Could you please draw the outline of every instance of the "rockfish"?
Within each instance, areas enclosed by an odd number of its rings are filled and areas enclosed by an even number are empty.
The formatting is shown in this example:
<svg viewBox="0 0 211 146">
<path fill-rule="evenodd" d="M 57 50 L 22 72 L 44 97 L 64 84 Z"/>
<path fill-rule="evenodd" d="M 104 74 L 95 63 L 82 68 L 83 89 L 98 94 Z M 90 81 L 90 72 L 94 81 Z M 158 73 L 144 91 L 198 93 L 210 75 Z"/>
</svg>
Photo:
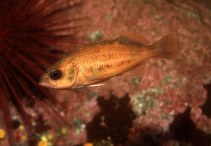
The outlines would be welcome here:
<svg viewBox="0 0 211 146">
<path fill-rule="evenodd" d="M 46 87 L 51 88 L 61 89 L 72 88 L 77 88 L 87 86 L 93 86 L 98 85 L 102 82 L 109 79 L 120 75 L 133 76 L 141 77 L 144 73 L 145 69 L 146 60 L 153 57 L 159 57 L 172 58 L 176 56 L 177 52 L 176 42 L 172 36 L 169 34 L 156 42 L 149 45 L 143 37 L 131 36 L 121 36 L 111 40 L 108 40 L 87 45 L 74 48 L 72 51 L 63 57 L 51 67 L 47 69 L 46 73 L 41 77 L 39 84 Z"/>
</svg>

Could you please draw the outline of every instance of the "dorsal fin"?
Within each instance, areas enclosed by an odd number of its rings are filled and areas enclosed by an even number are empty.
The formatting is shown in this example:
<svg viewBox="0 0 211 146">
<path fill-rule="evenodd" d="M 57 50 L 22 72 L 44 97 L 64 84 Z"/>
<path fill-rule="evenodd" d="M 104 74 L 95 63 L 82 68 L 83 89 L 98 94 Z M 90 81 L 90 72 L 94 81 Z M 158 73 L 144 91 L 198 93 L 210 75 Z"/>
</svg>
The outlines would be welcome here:
<svg viewBox="0 0 211 146">
<path fill-rule="evenodd" d="M 124 36 L 121 36 L 116 39 L 116 40 L 120 45 L 124 45 L 137 46 L 144 46 L 142 43 L 132 40 Z"/>
<path fill-rule="evenodd" d="M 127 43 L 133 44 L 135 44 L 133 43 L 145 46 L 149 44 L 149 41 L 144 37 L 136 33 L 130 32 L 129 32 L 122 34 L 119 38 L 118 36 L 118 41 L 121 43 L 125 43 L 129 44 Z"/>
</svg>

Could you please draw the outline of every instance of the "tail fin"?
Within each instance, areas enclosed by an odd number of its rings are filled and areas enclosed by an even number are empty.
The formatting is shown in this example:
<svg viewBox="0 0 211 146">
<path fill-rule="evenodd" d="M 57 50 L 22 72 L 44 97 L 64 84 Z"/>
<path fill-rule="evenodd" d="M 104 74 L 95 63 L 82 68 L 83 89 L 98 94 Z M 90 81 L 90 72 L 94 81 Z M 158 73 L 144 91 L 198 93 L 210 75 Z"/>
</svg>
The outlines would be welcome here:
<svg viewBox="0 0 211 146">
<path fill-rule="evenodd" d="M 161 39 L 150 46 L 151 48 L 156 50 L 156 53 L 158 50 L 158 55 L 159 57 L 168 58 L 176 58 L 178 54 L 178 50 L 177 45 L 175 38 L 172 34 L 168 34 Z"/>
</svg>

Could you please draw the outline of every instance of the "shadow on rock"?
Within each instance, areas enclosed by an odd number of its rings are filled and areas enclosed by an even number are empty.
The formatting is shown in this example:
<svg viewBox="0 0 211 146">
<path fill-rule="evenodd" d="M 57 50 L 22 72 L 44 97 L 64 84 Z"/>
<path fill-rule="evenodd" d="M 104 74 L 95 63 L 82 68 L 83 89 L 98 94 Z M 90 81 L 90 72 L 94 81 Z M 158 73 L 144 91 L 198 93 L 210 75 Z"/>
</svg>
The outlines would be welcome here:
<svg viewBox="0 0 211 146">
<path fill-rule="evenodd" d="M 89 123 L 88 124 L 86 128 L 87 130 L 88 139 L 91 141 L 96 141 L 110 138 L 111 140 L 115 145 L 120 144 L 125 144 L 127 141 L 130 128 L 132 127 L 132 123 L 136 116 L 135 115 L 130 104 L 130 99 L 128 95 L 127 95 L 122 98 L 118 98 L 113 95 L 112 95 L 110 99 L 106 100 L 103 98 L 99 97 L 97 101 L 100 108 L 101 109 L 99 113 L 95 115 L 94 119 Z"/>
</svg>

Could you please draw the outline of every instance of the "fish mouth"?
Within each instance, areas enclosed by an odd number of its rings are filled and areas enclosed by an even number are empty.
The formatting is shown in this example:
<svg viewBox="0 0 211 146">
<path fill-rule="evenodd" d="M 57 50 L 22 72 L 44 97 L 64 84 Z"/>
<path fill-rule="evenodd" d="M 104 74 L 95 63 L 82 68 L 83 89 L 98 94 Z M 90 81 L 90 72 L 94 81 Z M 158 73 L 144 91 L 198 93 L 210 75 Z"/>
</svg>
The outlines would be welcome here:
<svg viewBox="0 0 211 146">
<path fill-rule="evenodd" d="M 40 81 L 39 84 L 41 86 L 49 88 L 56 88 L 56 86 L 45 81 Z"/>
</svg>

